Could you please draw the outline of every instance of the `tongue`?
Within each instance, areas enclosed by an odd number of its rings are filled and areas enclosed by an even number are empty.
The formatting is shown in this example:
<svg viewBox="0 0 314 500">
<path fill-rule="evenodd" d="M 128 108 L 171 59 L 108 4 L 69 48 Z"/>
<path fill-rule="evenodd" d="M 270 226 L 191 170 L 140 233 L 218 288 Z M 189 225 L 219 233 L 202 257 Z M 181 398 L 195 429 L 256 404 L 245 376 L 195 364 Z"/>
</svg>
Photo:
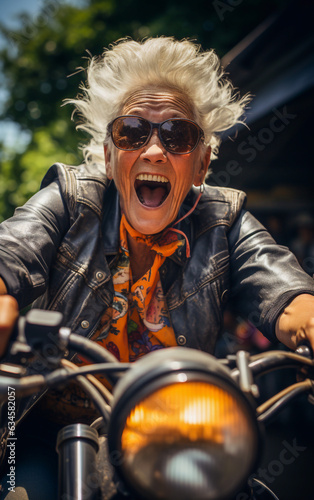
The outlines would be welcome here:
<svg viewBox="0 0 314 500">
<path fill-rule="evenodd" d="M 158 207 L 162 202 L 164 198 L 166 193 L 166 189 L 163 187 L 157 187 L 153 189 L 152 189 L 146 185 L 142 185 L 144 186 L 141 186 L 139 194 L 140 194 L 140 200 L 143 205 L 150 207 Z"/>
</svg>

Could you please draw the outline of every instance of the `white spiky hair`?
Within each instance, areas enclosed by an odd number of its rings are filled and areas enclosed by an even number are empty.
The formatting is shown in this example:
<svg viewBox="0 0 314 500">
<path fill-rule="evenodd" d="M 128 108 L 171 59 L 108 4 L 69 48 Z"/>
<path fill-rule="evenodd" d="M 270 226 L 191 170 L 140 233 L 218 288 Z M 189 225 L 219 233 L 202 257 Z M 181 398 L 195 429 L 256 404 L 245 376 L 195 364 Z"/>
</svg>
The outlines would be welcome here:
<svg viewBox="0 0 314 500">
<path fill-rule="evenodd" d="M 139 42 L 129 39 L 120 40 L 106 49 L 101 57 L 91 57 L 87 71 L 87 85 L 81 87 L 84 93 L 76 99 L 67 99 L 66 103 L 73 103 L 82 120 L 76 127 L 91 134 L 91 140 L 83 149 L 85 162 L 105 164 L 103 148 L 104 142 L 110 144 L 110 139 L 106 133 L 108 123 L 121 113 L 124 104 L 130 94 L 137 90 L 151 87 L 174 88 L 182 92 L 192 104 L 195 114 L 195 119 L 205 132 L 205 144 L 212 147 L 212 158 L 216 157 L 221 139 L 216 134 L 228 129 L 240 122 L 249 97 L 244 95 L 241 99 L 235 91 L 230 81 L 226 79 L 218 58 L 213 50 L 202 51 L 200 46 L 188 40 L 178 41 L 171 37 L 158 37 Z"/>
</svg>

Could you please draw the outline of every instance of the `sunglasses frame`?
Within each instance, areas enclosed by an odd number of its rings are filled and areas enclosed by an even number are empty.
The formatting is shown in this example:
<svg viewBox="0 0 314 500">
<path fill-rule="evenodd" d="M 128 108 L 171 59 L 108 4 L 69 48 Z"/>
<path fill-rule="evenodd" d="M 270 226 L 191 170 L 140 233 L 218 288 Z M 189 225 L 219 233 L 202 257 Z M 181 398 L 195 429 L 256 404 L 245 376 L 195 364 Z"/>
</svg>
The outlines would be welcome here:
<svg viewBox="0 0 314 500">
<path fill-rule="evenodd" d="M 133 151 L 138 150 L 145 146 L 148 143 L 152 136 L 154 128 L 158 130 L 158 135 L 159 139 L 166 151 L 172 154 L 182 155 L 189 154 L 195 150 L 199 143 L 202 138 L 204 138 L 204 132 L 198 124 L 192 120 L 185 118 L 171 118 L 159 123 L 152 122 L 140 116 L 136 115 L 119 115 L 113 120 L 109 123 L 107 127 L 107 131 L 108 135 L 110 135 L 114 145 L 119 149 L 125 151 Z M 113 137 L 113 126 L 116 120 L 123 118 L 127 118 L 129 117 L 138 118 L 150 124 L 150 132 L 145 142 L 141 146 L 129 149 L 125 149 L 118 146 L 116 144 Z M 182 121 L 191 123 L 197 128 L 198 132 L 198 137 L 195 145 L 190 151 L 184 152 L 177 152 L 169 150 L 165 144 L 161 136 L 161 129 L 162 125 L 170 121 Z"/>
</svg>

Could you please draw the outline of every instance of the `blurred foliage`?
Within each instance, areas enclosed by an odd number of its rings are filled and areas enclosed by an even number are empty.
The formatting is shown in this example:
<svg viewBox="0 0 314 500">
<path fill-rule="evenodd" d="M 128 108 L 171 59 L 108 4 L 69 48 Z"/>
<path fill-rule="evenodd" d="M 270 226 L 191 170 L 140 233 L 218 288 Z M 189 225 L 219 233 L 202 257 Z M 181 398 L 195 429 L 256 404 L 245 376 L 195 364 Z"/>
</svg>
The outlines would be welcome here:
<svg viewBox="0 0 314 500">
<path fill-rule="evenodd" d="M 0 54 L 3 83 L 8 92 L 0 114 L 0 119 L 18 124 L 19 130 L 28 132 L 29 143 L 11 150 L 3 143 L 0 154 L 0 220 L 9 217 L 16 206 L 25 202 L 39 187 L 41 178 L 50 165 L 56 161 L 75 164 L 83 161 L 78 145 L 88 139 L 77 132 L 71 118 L 72 111 L 68 106 L 61 107 L 63 99 L 77 95 L 79 85 L 84 79 L 84 69 L 78 72 L 78 68 L 86 67 L 88 54 L 99 55 L 105 46 L 122 37 L 129 36 L 138 40 L 149 36 L 172 35 L 179 39 L 188 37 L 197 40 L 205 49 L 214 47 L 219 55 L 223 55 L 265 19 L 287 3 L 283 0 L 209 0 L 162 0 L 153 4 L 144 0 L 87 0 L 79 6 L 63 3 L 59 0 L 45 0 L 37 18 L 26 14 L 20 15 L 20 28 L 12 32 L 0 24 L 0 30 L 7 42 Z"/>
</svg>

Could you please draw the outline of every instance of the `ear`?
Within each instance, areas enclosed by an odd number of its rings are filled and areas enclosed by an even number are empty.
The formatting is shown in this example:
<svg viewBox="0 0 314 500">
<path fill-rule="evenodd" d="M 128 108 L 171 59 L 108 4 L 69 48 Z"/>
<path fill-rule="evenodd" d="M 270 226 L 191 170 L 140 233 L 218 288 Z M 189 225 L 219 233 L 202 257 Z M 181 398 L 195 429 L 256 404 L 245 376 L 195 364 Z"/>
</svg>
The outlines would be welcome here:
<svg viewBox="0 0 314 500">
<path fill-rule="evenodd" d="M 111 153 L 109 148 L 108 145 L 104 145 L 104 151 L 106 170 L 107 178 L 111 180 L 112 180 L 113 176 L 112 168 L 111 163 Z"/>
<path fill-rule="evenodd" d="M 195 186 L 199 186 L 203 183 L 210 164 L 211 158 L 211 147 L 208 146 L 204 155 L 200 162 L 199 168 L 196 170 L 193 183 Z"/>
</svg>

